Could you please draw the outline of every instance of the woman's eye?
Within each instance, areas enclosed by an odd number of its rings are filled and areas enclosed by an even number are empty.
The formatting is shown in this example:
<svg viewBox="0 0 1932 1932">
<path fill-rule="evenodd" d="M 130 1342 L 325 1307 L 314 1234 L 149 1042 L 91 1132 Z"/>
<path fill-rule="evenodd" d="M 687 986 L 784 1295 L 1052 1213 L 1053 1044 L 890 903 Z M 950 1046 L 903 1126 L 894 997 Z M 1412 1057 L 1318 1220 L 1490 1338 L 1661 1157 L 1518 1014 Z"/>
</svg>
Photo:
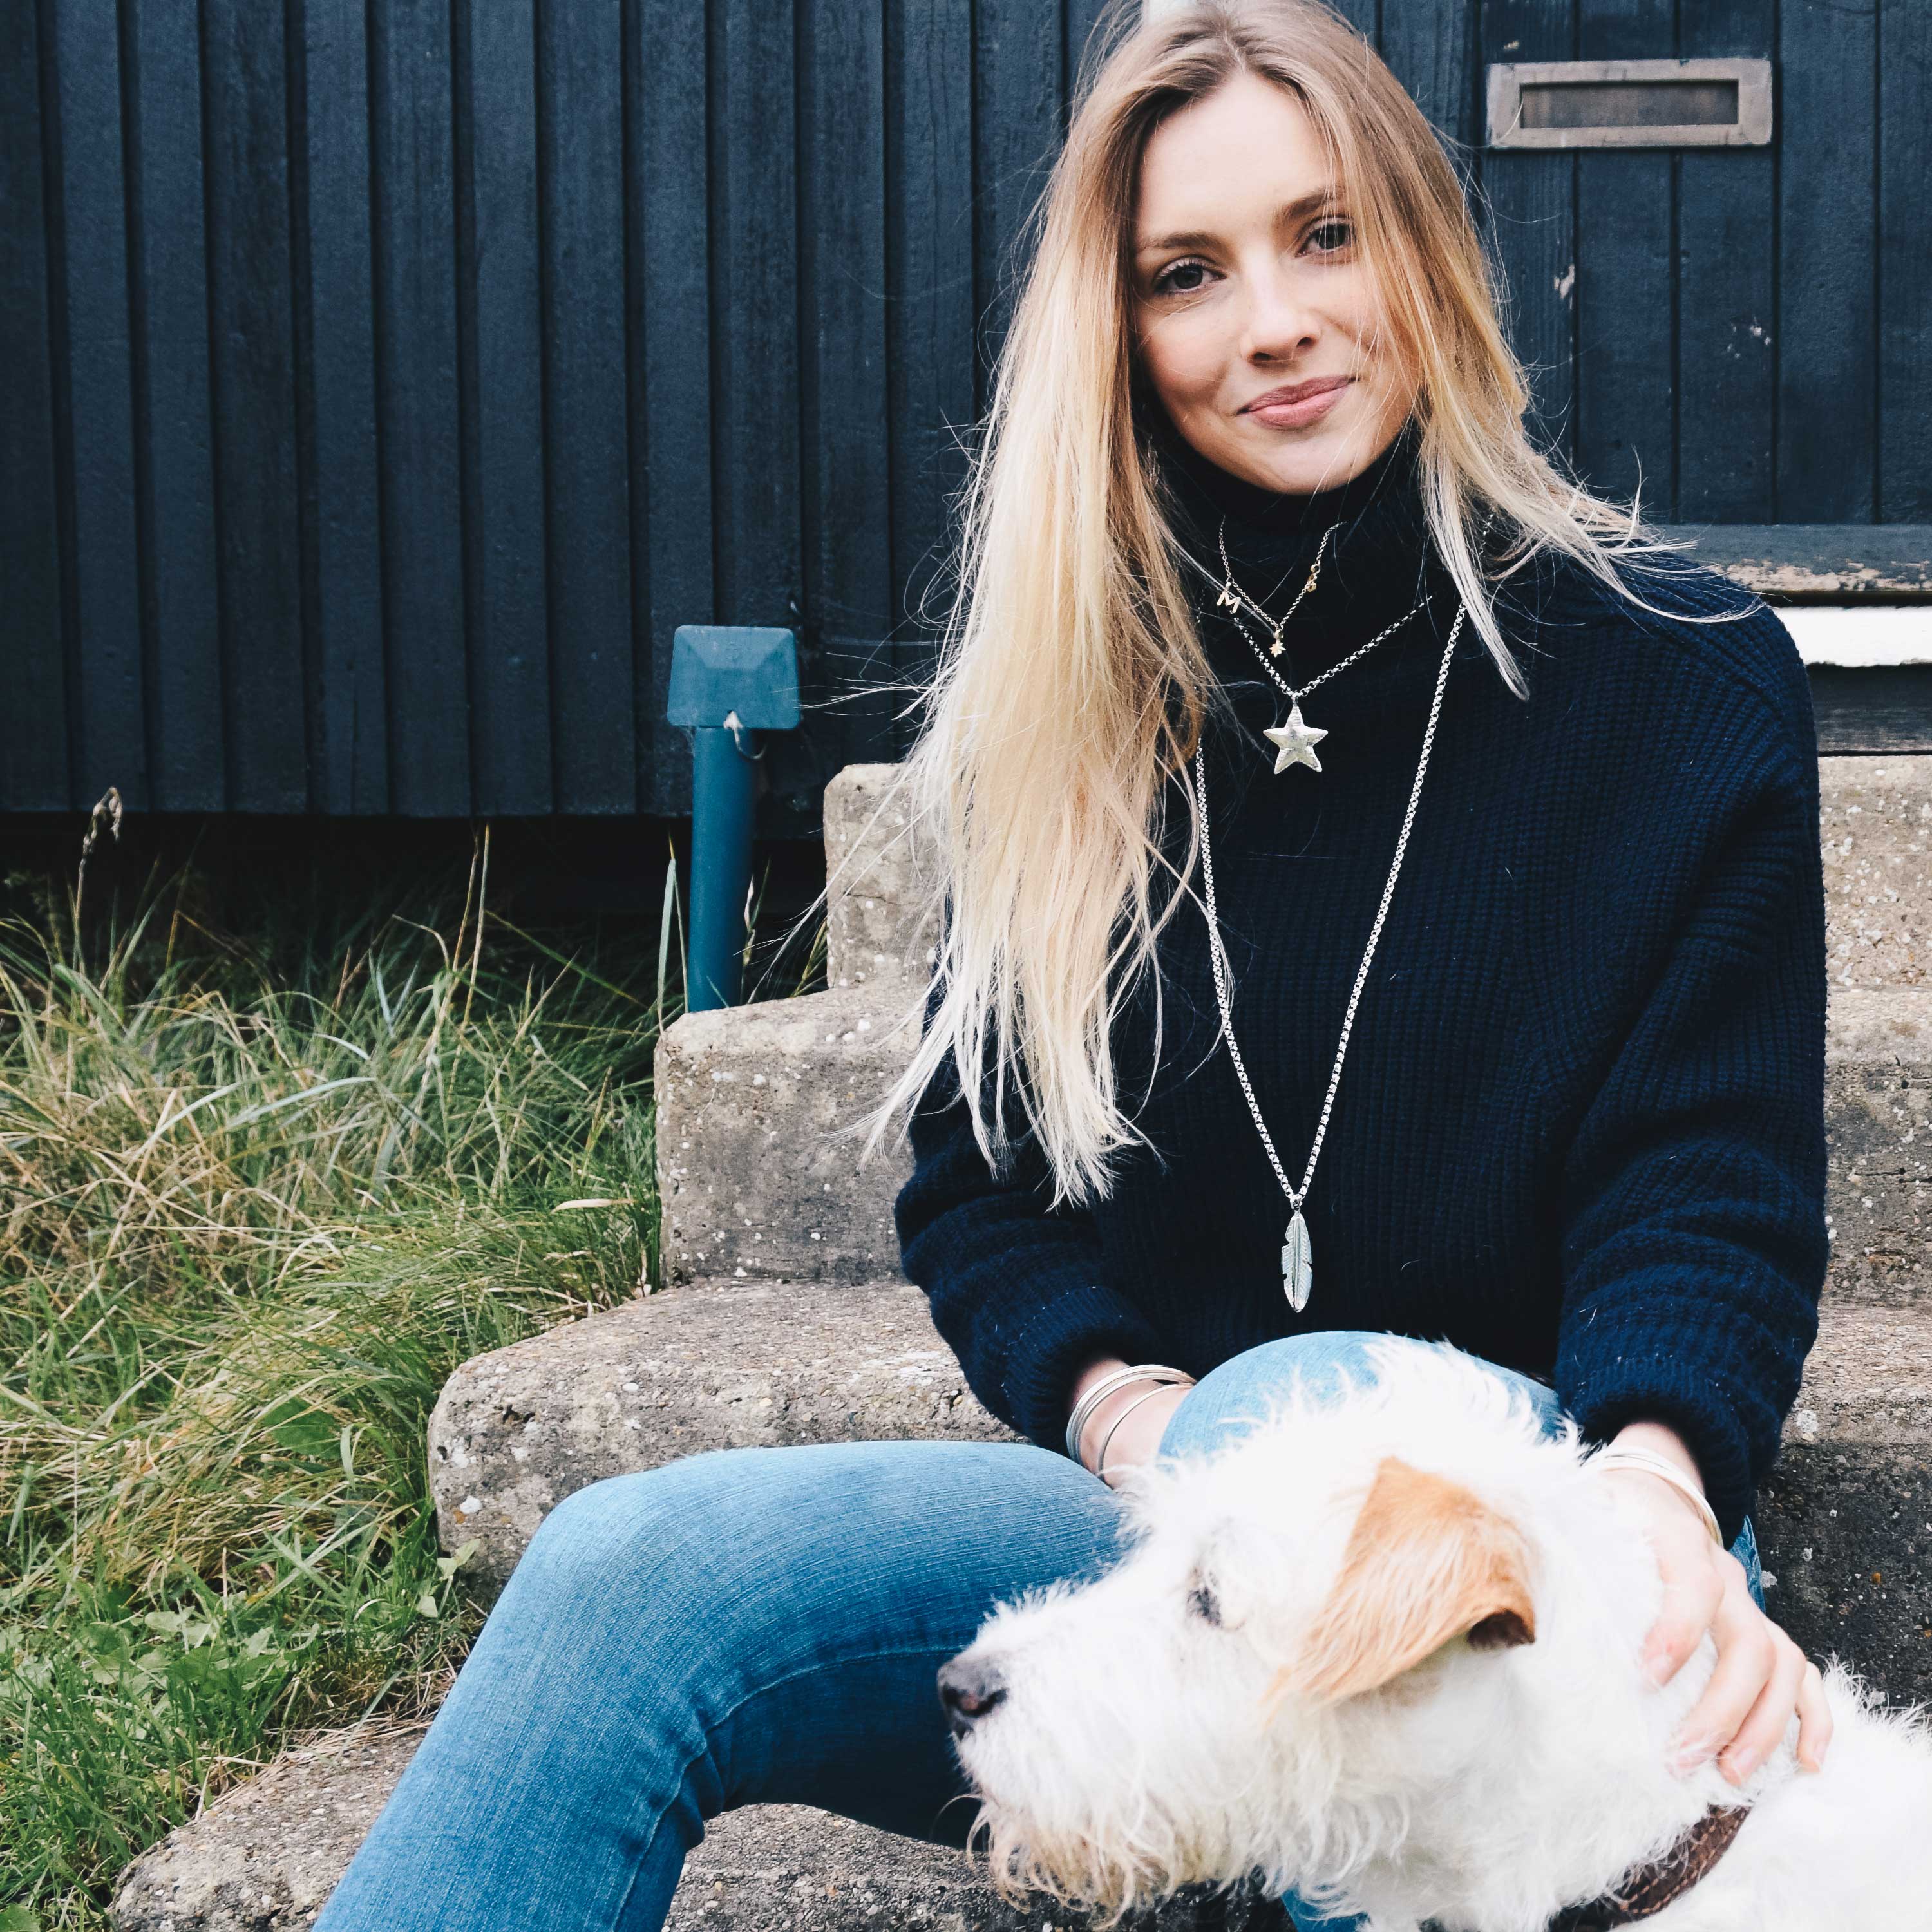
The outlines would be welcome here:
<svg viewBox="0 0 1932 1932">
<path fill-rule="evenodd" d="M 1152 285 L 1156 294 L 1187 294 L 1198 292 L 1202 285 L 1198 283 L 1183 286 L 1172 281 L 1169 278 L 1181 274 L 1202 274 L 1207 272 L 1207 265 L 1196 260 L 1187 259 L 1169 265 L 1156 275 Z"/>
<path fill-rule="evenodd" d="M 1188 1594 L 1189 1609 L 1210 1624 L 1218 1626 L 1221 1622 L 1219 1604 L 1210 1586 L 1204 1582 L 1197 1582 Z"/>
<path fill-rule="evenodd" d="M 1339 252 L 1352 241 L 1352 225 L 1345 220 L 1333 219 L 1322 221 L 1311 232 L 1312 238 L 1339 231 L 1342 238 L 1340 242 L 1324 245 L 1322 252 Z"/>
</svg>

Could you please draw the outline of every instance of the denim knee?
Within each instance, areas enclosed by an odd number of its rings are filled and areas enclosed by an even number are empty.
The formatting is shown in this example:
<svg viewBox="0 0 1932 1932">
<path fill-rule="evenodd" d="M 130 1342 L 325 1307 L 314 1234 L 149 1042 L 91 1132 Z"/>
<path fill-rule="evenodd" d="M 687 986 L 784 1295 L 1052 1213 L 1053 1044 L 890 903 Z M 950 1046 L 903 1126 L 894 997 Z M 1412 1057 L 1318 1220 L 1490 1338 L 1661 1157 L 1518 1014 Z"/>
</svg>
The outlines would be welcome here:
<svg viewBox="0 0 1932 1932">
<path fill-rule="evenodd" d="M 1374 1352 L 1386 1348 L 1436 1348 L 1438 1344 L 1379 1331 L 1336 1330 L 1308 1332 L 1259 1344 L 1218 1365 L 1192 1388 L 1171 1415 L 1157 1452 L 1164 1456 L 1203 1454 L 1264 1419 L 1271 1398 L 1298 1383 L 1321 1400 L 1334 1400 L 1352 1387 L 1373 1384 L 1378 1378 Z M 1492 1363 L 1485 1366 L 1528 1396 L 1550 1429 L 1556 1426 L 1562 1414 L 1554 1394 L 1545 1384 Z"/>
<path fill-rule="evenodd" d="M 731 1595 L 730 1564 L 754 1560 L 747 1538 L 733 1533 L 731 1500 L 748 1473 L 739 1459 L 769 1456 L 772 1450 L 751 1448 L 699 1451 L 647 1471 L 604 1478 L 572 1493 L 547 1513 L 506 1587 L 491 1621 L 520 1627 L 542 1624 L 554 1643 L 565 1626 L 574 1630 L 574 1641 L 593 1644 L 601 1634 L 634 1628 L 640 1616 L 660 1631 L 682 1613 L 700 1627 L 710 1624 L 720 1598 Z"/>
</svg>

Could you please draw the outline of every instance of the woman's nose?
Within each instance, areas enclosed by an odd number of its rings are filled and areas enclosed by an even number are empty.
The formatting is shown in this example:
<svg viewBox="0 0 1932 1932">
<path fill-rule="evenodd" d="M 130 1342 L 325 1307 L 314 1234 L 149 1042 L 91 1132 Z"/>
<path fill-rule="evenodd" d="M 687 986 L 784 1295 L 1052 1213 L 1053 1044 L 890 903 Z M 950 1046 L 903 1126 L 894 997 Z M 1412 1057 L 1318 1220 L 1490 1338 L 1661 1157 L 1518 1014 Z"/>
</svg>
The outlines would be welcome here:
<svg viewBox="0 0 1932 1932">
<path fill-rule="evenodd" d="M 1250 286 L 1242 327 L 1243 351 L 1250 359 L 1260 356 L 1278 361 L 1289 360 L 1306 350 L 1322 333 L 1316 312 L 1290 276 L 1258 277 Z"/>
<path fill-rule="evenodd" d="M 975 1723 L 1000 1703 L 1006 1696 L 1006 1687 L 997 1670 L 987 1662 L 957 1657 L 941 1666 L 938 1678 L 940 1699 L 954 1736 L 964 1736 Z"/>
</svg>

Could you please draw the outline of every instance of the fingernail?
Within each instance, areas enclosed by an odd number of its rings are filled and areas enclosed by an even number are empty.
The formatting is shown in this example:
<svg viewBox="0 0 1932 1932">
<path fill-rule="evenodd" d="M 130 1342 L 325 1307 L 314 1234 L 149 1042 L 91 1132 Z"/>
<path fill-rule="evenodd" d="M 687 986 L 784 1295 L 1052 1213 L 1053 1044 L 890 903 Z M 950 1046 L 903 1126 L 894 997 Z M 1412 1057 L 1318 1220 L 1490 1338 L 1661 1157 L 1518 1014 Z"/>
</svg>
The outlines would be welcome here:
<svg viewBox="0 0 1932 1932">
<path fill-rule="evenodd" d="M 1673 1763 L 1673 1769 L 1681 1776 L 1706 1762 L 1712 1755 L 1714 1741 L 1707 1737 L 1680 1742 Z"/>
<path fill-rule="evenodd" d="M 1646 1658 L 1645 1665 L 1646 1673 L 1653 1685 L 1660 1686 L 1667 1680 L 1670 1672 L 1670 1660 L 1667 1652 L 1652 1654 Z"/>
<path fill-rule="evenodd" d="M 1726 1754 L 1720 1762 L 1720 1768 L 1727 1780 L 1740 1786 L 1748 1778 L 1757 1762 L 1757 1754 L 1750 1748 Z"/>
</svg>

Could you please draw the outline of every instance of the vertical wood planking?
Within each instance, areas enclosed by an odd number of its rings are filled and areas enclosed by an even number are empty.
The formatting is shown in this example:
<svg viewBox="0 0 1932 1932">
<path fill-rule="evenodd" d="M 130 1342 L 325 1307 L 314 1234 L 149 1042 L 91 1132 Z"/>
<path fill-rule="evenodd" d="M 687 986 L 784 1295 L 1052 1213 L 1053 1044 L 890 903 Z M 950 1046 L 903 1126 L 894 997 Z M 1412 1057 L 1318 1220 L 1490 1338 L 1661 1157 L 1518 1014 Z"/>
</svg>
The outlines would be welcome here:
<svg viewBox="0 0 1932 1932">
<path fill-rule="evenodd" d="M 812 324 L 803 334 L 805 608 L 824 654 L 814 688 L 801 697 L 824 708 L 803 723 L 830 774 L 841 762 L 893 756 L 891 629 L 892 614 L 887 360 L 884 9 L 842 0 L 802 0 L 800 300 Z"/>
<path fill-rule="evenodd" d="M 970 72 L 972 0 L 893 0 L 888 20 L 887 166 L 889 174 L 888 326 L 893 580 L 903 616 L 902 640 L 895 653 L 896 674 L 904 684 L 923 686 L 934 672 L 936 642 L 952 592 L 946 572 L 956 526 L 948 501 L 965 478 L 963 440 L 969 434 L 975 406 L 974 211 L 971 94 L 960 77 Z M 896 756 L 909 752 L 920 716 L 915 709 L 897 723 Z"/>
<path fill-rule="evenodd" d="M 1562 459 L 1570 458 L 1575 410 L 1575 301 L 1578 249 L 1575 220 L 1574 156 L 1564 153 L 1484 148 L 1480 152 L 1480 182 L 1492 224 L 1490 241 L 1502 279 L 1507 330 L 1532 392 L 1526 429 L 1537 446 Z M 1482 12 L 1482 72 L 1490 63 L 1567 60 L 1572 57 L 1574 0 L 1484 0 Z"/>
<path fill-rule="evenodd" d="M 228 696 L 228 803 L 249 812 L 300 812 L 308 806 L 294 368 L 293 283 L 283 13 L 278 7 L 236 5 L 206 8 L 203 17 L 204 112 L 206 124 L 208 285 L 223 660 Z"/>
<path fill-rule="evenodd" d="M 370 79 L 364 0 L 302 0 L 296 49 L 301 164 L 297 176 L 297 338 L 304 348 L 298 424 L 303 445 L 308 753 L 315 808 L 334 814 L 385 813 L 389 808 L 386 666 L 383 621 L 370 172 Z"/>
<path fill-rule="evenodd" d="M 141 615 L 119 44 L 112 25 L 103 32 L 97 10 L 79 0 L 61 0 L 52 8 L 64 285 L 60 292 L 68 364 L 74 624 L 79 722 L 76 804 L 88 806 L 113 785 L 128 806 L 142 810 L 150 804 Z"/>
<path fill-rule="evenodd" d="M 1886 522 L 1932 522 L 1932 250 L 1928 247 L 1928 222 L 1932 219 L 1932 11 L 1919 0 L 1891 0 L 1880 14 L 1880 196 L 1878 271 L 1880 292 L 1877 515 Z"/>
<path fill-rule="evenodd" d="M 533 0 L 458 0 L 458 172 L 466 519 L 466 559 L 476 808 L 480 813 L 542 814 L 553 809 L 551 685 L 544 518 L 544 327 L 538 194 L 536 28 Z"/>
<path fill-rule="evenodd" d="M 152 796 L 157 809 L 221 811 L 228 803 L 212 417 L 201 80 L 194 0 L 131 0 L 126 13 L 130 212 L 134 260 L 139 502 L 144 560 L 142 593 L 149 648 L 149 734 L 154 755 Z"/>
<path fill-rule="evenodd" d="M 1102 50 L 1100 35 L 1103 29 L 1109 29 L 1106 45 L 1118 45 L 1122 14 L 1132 15 L 1127 30 L 1138 24 L 1141 10 L 1135 0 L 1060 0 L 1062 14 L 1061 95 L 1063 129 L 1070 122 L 1083 62 L 1096 60 Z"/>
<path fill-rule="evenodd" d="M 1480 83 L 1477 0 L 1429 0 L 1429 4 L 1384 6 L 1382 12 L 1381 49 L 1384 58 L 1432 125 L 1466 148 L 1478 140 Z M 1469 166 L 1462 152 L 1452 152 L 1458 171 L 1467 175 Z"/>
<path fill-rule="evenodd" d="M 549 424 L 547 518 L 556 808 L 568 813 L 633 812 L 637 804 L 626 372 L 622 20 L 617 0 L 544 0 L 539 8 L 538 146 L 542 236 L 544 407 Z"/>
<path fill-rule="evenodd" d="M 801 620 L 800 445 L 795 14 L 794 0 L 713 0 L 710 57 L 713 316 L 713 449 L 718 621 L 734 625 L 794 626 Z M 772 736 L 766 772 L 772 788 L 787 804 L 804 802 L 832 774 L 820 770 L 799 732 Z"/>
<path fill-rule="evenodd" d="M 454 215 L 452 38 L 448 0 L 374 0 L 371 64 L 378 416 L 388 700 L 391 809 L 406 815 L 464 815 L 472 806 L 461 526 Z"/>
<path fill-rule="evenodd" d="M 1775 146 L 1683 152 L 1678 159 L 1678 521 L 1769 523 L 1774 512 L 1772 436 L 1778 347 L 1775 341 Z M 1705 0 L 1682 17 L 1683 57 L 1771 56 L 1774 48 L 1776 0 Z"/>
<path fill-rule="evenodd" d="M 0 368 L 6 370 L 6 406 L 0 408 L 0 578 L 8 589 L 7 700 L 0 704 L 0 812 L 50 811 L 70 805 L 65 639 L 63 632 L 55 440 L 55 376 L 51 351 L 46 170 L 43 161 L 39 24 L 33 5 L 20 3 L 0 10 Z"/>
<path fill-rule="evenodd" d="M 627 304 L 634 366 L 638 375 L 629 392 L 634 487 L 632 504 L 638 656 L 634 686 L 641 809 L 662 814 L 689 810 L 691 794 L 689 740 L 664 719 L 674 634 L 678 624 L 716 622 L 711 383 L 712 350 L 706 12 L 682 0 L 638 0 L 628 16 Z"/>
<path fill-rule="evenodd" d="M 1587 245 L 1579 252 L 1576 314 L 1576 467 L 1591 489 L 1625 501 L 1637 497 L 1643 514 L 1660 522 L 1674 519 L 1676 496 L 1672 239 L 1672 154 L 1665 150 L 1593 151 L 1577 156 L 1576 223 Z M 1586 60 L 1648 59 L 1674 56 L 1674 0 L 1588 0 L 1581 11 L 1577 57 Z"/>
<path fill-rule="evenodd" d="M 1873 107 L 1877 0 L 1780 0 L 1778 69 L 1780 140 L 1777 508 L 1782 518 L 1821 522 L 1864 522 L 1873 516 L 1876 454 L 1876 377 L 1872 268 L 1876 214 L 1873 189 L 1876 146 Z"/>
<path fill-rule="evenodd" d="M 1366 41 L 1375 46 L 1378 41 L 1378 9 L 1377 0 L 1332 0 L 1335 10 L 1348 20 Z"/>
<path fill-rule="evenodd" d="M 990 375 L 1010 323 L 1016 280 L 1024 266 L 1016 244 L 1041 191 L 1060 143 L 1060 25 L 1058 7 L 1036 0 L 979 0 L 974 11 L 974 88 L 976 304 L 980 348 L 976 361 L 976 413 L 984 410 L 990 395 Z"/>
<path fill-rule="evenodd" d="M 712 359 L 719 621 L 740 625 L 793 623 L 799 580 L 799 380 L 793 0 L 714 0 L 710 65 L 713 311 L 718 321 Z"/>
</svg>

